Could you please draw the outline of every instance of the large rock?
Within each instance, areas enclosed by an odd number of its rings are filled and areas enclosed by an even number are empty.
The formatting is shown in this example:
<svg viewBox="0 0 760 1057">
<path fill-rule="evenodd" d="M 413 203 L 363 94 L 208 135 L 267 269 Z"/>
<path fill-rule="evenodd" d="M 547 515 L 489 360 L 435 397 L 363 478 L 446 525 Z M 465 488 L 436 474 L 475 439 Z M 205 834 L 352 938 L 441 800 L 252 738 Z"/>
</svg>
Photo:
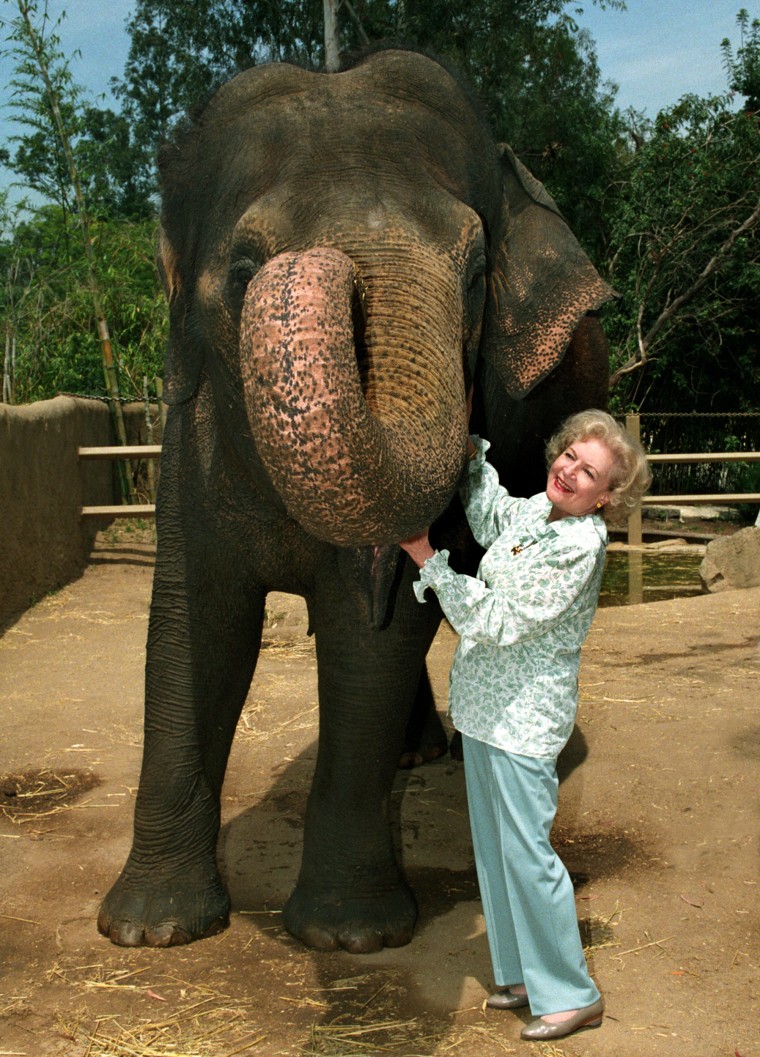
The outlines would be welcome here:
<svg viewBox="0 0 760 1057">
<path fill-rule="evenodd" d="M 705 588 L 713 593 L 724 590 L 760 586 L 760 527 L 747 527 L 731 535 L 714 539 L 707 546 L 704 558 L 699 567 L 699 574 Z"/>
</svg>

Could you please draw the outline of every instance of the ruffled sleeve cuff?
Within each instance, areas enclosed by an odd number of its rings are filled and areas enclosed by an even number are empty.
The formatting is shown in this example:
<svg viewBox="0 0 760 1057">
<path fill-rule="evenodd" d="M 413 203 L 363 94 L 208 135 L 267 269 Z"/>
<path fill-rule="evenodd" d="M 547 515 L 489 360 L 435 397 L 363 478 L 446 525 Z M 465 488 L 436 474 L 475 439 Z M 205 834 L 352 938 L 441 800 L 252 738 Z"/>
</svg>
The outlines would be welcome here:
<svg viewBox="0 0 760 1057">
<path fill-rule="evenodd" d="M 425 603 L 425 591 L 430 587 L 434 589 L 443 577 L 452 572 L 448 564 L 450 554 L 448 550 L 444 549 L 435 553 L 426 560 L 419 572 L 419 579 L 412 585 L 418 602 Z"/>
<path fill-rule="evenodd" d="M 477 435 L 471 435 L 470 438 L 476 449 L 475 453 L 468 461 L 467 466 L 467 470 L 480 469 L 486 461 L 486 454 L 491 445 L 489 441 Z"/>
</svg>

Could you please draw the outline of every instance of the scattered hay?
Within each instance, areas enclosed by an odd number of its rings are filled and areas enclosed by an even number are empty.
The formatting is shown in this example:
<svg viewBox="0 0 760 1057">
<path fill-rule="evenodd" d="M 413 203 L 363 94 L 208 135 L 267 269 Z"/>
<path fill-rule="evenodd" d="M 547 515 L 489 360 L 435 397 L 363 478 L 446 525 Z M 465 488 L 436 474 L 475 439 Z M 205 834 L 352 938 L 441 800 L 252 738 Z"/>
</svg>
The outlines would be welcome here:
<svg viewBox="0 0 760 1057">
<path fill-rule="evenodd" d="M 171 979 L 148 984 L 143 976 L 150 968 L 110 970 L 100 963 L 65 968 L 56 964 L 48 973 L 49 979 L 57 978 L 76 988 L 112 988 L 114 993 L 123 992 L 129 999 L 129 1011 L 98 1015 L 82 1009 L 56 1013 L 59 1036 L 79 1046 L 82 1057 L 230 1057 L 251 1052 L 269 1037 L 267 1032 L 256 1026 L 250 1003 L 206 987 L 199 987 Z M 162 1016 L 140 1016 L 138 1011 L 142 995 L 150 1009 L 160 1008 Z"/>
<path fill-rule="evenodd" d="M 0 776 L 0 811 L 13 823 L 22 824 L 59 813 L 70 807 L 78 797 L 100 785 L 101 779 L 91 772 L 72 770 L 61 773 L 44 769 Z"/>
<path fill-rule="evenodd" d="M 282 722 L 266 724 L 266 707 L 262 701 L 256 701 L 251 705 L 244 708 L 238 728 L 241 734 L 265 739 L 275 738 L 286 730 L 293 731 L 316 728 L 318 721 L 318 705 L 314 705 Z M 257 716 L 259 720 L 258 725 L 255 721 Z"/>
<path fill-rule="evenodd" d="M 589 916 L 580 920 L 579 925 L 583 947 L 586 952 L 591 953 L 606 948 L 616 947 L 620 945 L 615 935 L 615 929 L 620 921 L 621 913 L 617 907 L 607 918 L 595 916 Z"/>
<path fill-rule="evenodd" d="M 232 1057 L 239 1054 L 249 1053 L 269 1037 L 264 1032 L 246 1030 L 241 1010 L 219 1006 L 189 1014 L 184 1010 L 162 1021 L 123 1025 L 118 1016 L 106 1016 L 98 1018 L 93 1026 L 86 1026 L 83 1014 L 58 1013 L 57 1026 L 61 1037 L 86 1048 L 82 1050 L 83 1057 Z"/>
<path fill-rule="evenodd" d="M 416 1020 L 399 1020 L 361 1021 L 357 1023 L 348 1023 L 342 1015 L 327 1023 L 312 1025 L 308 1047 L 305 1052 L 316 1057 L 355 1057 L 359 1055 L 397 1052 L 399 1047 L 404 1046 L 404 1057 L 411 1057 L 409 1046 L 422 1040 Z M 430 1038 L 425 1036 L 425 1041 L 429 1044 Z"/>
<path fill-rule="evenodd" d="M 324 991 L 323 996 L 341 992 L 340 1002 L 344 1011 L 313 1023 L 302 1051 L 305 1057 L 364 1057 L 368 1055 L 390 1054 L 394 1057 L 413 1057 L 417 1054 L 432 1054 L 434 1045 L 445 1035 L 438 1031 L 431 1031 L 417 1018 L 398 1019 L 397 1014 L 402 996 L 407 992 L 401 974 L 395 971 L 374 971 L 334 980 Z"/>
<path fill-rule="evenodd" d="M 94 552 L 118 545 L 127 544 L 142 544 L 155 545 L 157 541 L 157 536 L 155 520 L 142 518 L 125 518 L 114 521 L 110 527 L 98 533 L 95 540 L 94 547 Z"/>
<path fill-rule="evenodd" d="M 383 973 L 373 972 L 334 981 L 324 992 L 347 992 L 341 1000 L 343 1012 L 313 1024 L 302 1051 L 305 1057 L 378 1057 L 382 1054 L 391 1057 L 436 1057 L 463 1052 L 493 1055 L 516 1053 L 515 1048 L 504 1039 L 503 1026 L 496 1017 L 490 1024 L 485 1017 L 475 1024 L 457 1022 L 463 1011 L 466 1016 L 473 1011 L 453 1010 L 448 1018 L 438 1019 L 422 1015 L 400 1019 L 396 1015 L 407 991 L 402 974 L 392 971 Z"/>
<path fill-rule="evenodd" d="M 37 1010 L 30 995 L 14 995 L 2 1000 L 6 1003 L 0 1006 L 0 1019 L 5 1018 L 23 1018 L 32 1014 Z"/>
<path fill-rule="evenodd" d="M 131 980 L 148 971 L 148 967 L 133 970 L 129 969 L 120 969 L 110 970 L 100 963 L 96 963 L 80 966 L 64 967 L 56 963 L 47 971 L 46 976 L 49 981 L 57 979 L 69 984 L 86 988 L 112 987 L 127 990 L 144 990 L 146 985 L 140 982 L 127 984 L 125 980 Z"/>
<path fill-rule="evenodd" d="M 264 637 L 261 643 L 261 649 L 266 651 L 268 655 L 303 656 L 316 654 L 315 638 L 272 638 Z"/>
<path fill-rule="evenodd" d="M 565 1051 L 551 1043 L 539 1043 L 539 1051 L 540 1057 L 568 1057 Z"/>
<path fill-rule="evenodd" d="M 653 939 L 648 930 L 644 930 L 644 934 L 645 942 L 640 943 L 633 947 L 619 953 L 615 957 L 621 960 L 626 956 L 630 954 L 637 954 L 642 951 L 656 949 L 655 953 L 659 955 L 667 954 L 664 944 L 670 940 L 672 936 L 665 937 L 660 939 Z"/>
</svg>

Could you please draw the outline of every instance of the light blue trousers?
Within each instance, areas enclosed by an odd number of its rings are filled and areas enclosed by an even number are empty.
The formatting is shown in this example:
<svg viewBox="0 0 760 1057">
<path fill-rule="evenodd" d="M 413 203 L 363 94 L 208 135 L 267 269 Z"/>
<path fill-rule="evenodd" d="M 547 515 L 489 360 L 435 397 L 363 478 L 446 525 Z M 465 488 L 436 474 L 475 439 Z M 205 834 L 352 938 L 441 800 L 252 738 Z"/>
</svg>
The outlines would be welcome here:
<svg viewBox="0 0 760 1057">
<path fill-rule="evenodd" d="M 463 735 L 466 786 L 476 865 L 496 986 L 525 983 L 531 1010 L 535 1016 L 588 1006 L 601 997 L 589 975 L 580 938 L 572 883 L 566 870 L 550 844 L 549 836 L 556 812 L 558 785 L 555 760 L 514 755 Z"/>
</svg>

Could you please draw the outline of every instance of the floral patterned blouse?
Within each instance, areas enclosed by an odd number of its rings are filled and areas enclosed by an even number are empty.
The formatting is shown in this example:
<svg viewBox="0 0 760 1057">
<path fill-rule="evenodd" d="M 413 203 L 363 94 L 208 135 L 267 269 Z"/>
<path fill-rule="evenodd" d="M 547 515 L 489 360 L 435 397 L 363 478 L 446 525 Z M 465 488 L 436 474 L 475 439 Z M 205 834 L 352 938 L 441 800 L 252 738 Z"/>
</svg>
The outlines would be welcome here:
<svg viewBox="0 0 760 1057">
<path fill-rule="evenodd" d="M 428 587 L 435 591 L 448 621 L 460 636 L 450 675 L 449 710 L 456 728 L 470 737 L 522 756 L 556 758 L 572 732 L 577 706 L 577 681 L 581 650 L 596 609 L 606 555 L 607 531 L 601 516 L 566 517 L 552 522 L 546 521 L 552 505 L 544 492 L 527 499 L 510 496 L 485 458 L 489 442 L 473 436 L 477 453 L 469 463 L 460 491 L 473 535 L 487 549 L 475 578 L 457 573 L 448 565 L 449 551 L 438 551 L 424 563 L 413 589 L 421 602 Z"/>
</svg>

